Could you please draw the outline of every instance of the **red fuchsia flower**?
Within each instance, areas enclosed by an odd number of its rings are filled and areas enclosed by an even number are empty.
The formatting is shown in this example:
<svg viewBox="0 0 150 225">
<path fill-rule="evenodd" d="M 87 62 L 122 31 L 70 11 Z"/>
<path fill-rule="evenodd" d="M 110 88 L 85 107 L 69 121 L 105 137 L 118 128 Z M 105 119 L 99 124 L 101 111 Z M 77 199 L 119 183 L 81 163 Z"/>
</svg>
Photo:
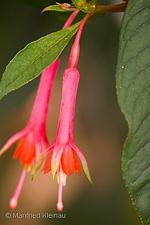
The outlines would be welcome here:
<svg viewBox="0 0 150 225">
<path fill-rule="evenodd" d="M 12 136 L 3 147 L 0 152 L 0 156 L 1 155 L 12 145 L 17 141 L 19 141 L 18 144 L 17 148 L 13 156 L 15 160 L 18 156 L 20 161 L 23 165 L 24 166 L 21 175 L 15 192 L 13 196 L 10 201 L 10 206 L 13 210 L 17 205 L 19 196 L 23 183 L 25 177 L 26 171 L 33 171 L 38 158 L 42 151 L 46 149 L 49 144 L 45 132 L 46 117 L 47 115 L 49 100 L 53 81 L 59 65 L 59 60 L 57 59 L 54 63 L 49 66 L 43 73 L 41 79 L 37 94 L 33 108 L 30 118 L 30 119 L 26 127 L 21 131 Z"/>
<path fill-rule="evenodd" d="M 45 150 L 49 144 L 45 132 L 45 126 L 49 100 L 54 77 L 57 71 L 59 64 L 59 59 L 55 59 L 57 60 L 54 62 L 43 72 L 40 83 L 36 98 L 30 119 L 28 125 L 21 131 L 11 137 L 3 147 L 0 152 L 0 156 L 12 145 L 19 140 L 17 148 L 13 156 L 15 160 L 18 156 L 20 161 L 24 166 L 15 192 L 13 196 L 10 201 L 10 207 L 14 209 L 17 205 L 20 193 L 25 177 L 27 171 L 34 171 L 34 174 L 36 174 L 40 167 L 42 163 L 43 159 L 42 157 L 37 161 L 43 150 Z M 74 18 L 80 10 L 75 10 L 69 18 L 65 24 L 63 28 L 67 28 L 72 22 Z M 36 169 L 35 167 L 36 164 Z"/>
<path fill-rule="evenodd" d="M 57 209 L 61 212 L 63 208 L 62 195 L 63 186 L 67 185 L 66 184 L 66 178 L 73 173 L 74 169 L 80 175 L 80 165 L 78 161 L 77 156 L 80 158 L 83 168 L 90 182 L 92 182 L 90 177 L 88 168 L 86 160 L 80 150 L 76 146 L 73 139 L 74 123 L 74 119 L 75 105 L 78 85 L 79 79 L 79 73 L 76 67 L 78 61 L 79 53 L 79 43 L 84 24 L 88 18 L 87 15 L 83 20 L 78 31 L 75 41 L 72 48 L 69 63 L 69 68 L 65 70 L 63 77 L 63 84 L 62 97 L 60 113 L 58 126 L 57 135 L 55 140 L 53 144 L 48 148 L 47 152 L 51 152 L 46 161 L 44 169 L 44 174 L 49 173 L 47 172 L 52 171 L 52 179 L 54 180 L 55 175 L 57 172 L 57 180 L 59 184 L 58 198 Z"/>
</svg>

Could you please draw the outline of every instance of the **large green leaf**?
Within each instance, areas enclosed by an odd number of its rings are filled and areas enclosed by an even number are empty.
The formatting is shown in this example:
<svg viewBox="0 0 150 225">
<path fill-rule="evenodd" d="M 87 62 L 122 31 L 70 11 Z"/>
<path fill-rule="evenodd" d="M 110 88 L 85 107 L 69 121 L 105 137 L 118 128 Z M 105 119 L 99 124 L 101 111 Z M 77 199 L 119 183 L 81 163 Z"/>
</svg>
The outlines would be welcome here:
<svg viewBox="0 0 150 225">
<path fill-rule="evenodd" d="M 6 68 L 6 69 L 3 74 L 2 79 L 0 83 L 0 99 L 10 92 L 11 91 L 16 89 L 20 87 L 28 82 L 32 80 L 36 77 L 45 69 L 52 63 L 56 60 L 63 50 L 68 43 L 71 38 L 76 32 L 79 26 L 80 22 L 79 22 L 71 26 L 70 26 L 70 27 L 54 33 L 52 33 L 33 42 L 29 44 L 15 56 Z"/>
<path fill-rule="evenodd" d="M 132 200 L 143 223 L 147 225 L 150 224 L 150 0 L 129 0 L 128 6 L 125 13 L 120 34 L 120 41 L 118 62 L 116 78 L 117 82 L 117 93 L 120 106 L 129 124 L 129 134 L 126 142 L 124 148 L 122 160 L 122 164 L 123 176 Z"/>
</svg>

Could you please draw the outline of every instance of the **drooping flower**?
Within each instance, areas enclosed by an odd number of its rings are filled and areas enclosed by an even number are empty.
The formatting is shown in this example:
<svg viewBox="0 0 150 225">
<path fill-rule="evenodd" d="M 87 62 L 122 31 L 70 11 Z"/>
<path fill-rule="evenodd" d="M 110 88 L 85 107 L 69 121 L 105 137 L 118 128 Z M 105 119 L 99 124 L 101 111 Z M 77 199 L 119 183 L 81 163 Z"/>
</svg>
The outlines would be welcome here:
<svg viewBox="0 0 150 225">
<path fill-rule="evenodd" d="M 79 78 L 79 72 L 74 68 L 69 68 L 64 72 L 63 81 L 63 86 L 62 97 L 61 108 L 60 112 L 58 129 L 56 138 L 53 144 L 49 147 L 48 151 L 51 151 L 46 161 L 44 169 L 44 173 L 47 173 L 52 170 L 53 180 L 57 171 L 57 177 L 59 185 L 59 191 L 57 207 L 60 212 L 63 208 L 62 197 L 62 189 L 64 185 L 65 187 L 66 181 L 66 177 L 72 174 L 75 169 L 78 174 L 80 174 L 80 166 L 76 154 L 80 158 L 85 172 L 90 181 L 91 179 L 88 170 L 87 163 L 84 157 L 80 151 L 75 145 L 73 140 L 74 120 L 74 115 L 76 96 Z"/>
<path fill-rule="evenodd" d="M 58 198 L 57 209 L 61 212 L 63 208 L 62 195 L 63 186 L 67 185 L 66 184 L 66 177 L 72 174 L 75 169 L 78 174 L 80 174 L 80 165 L 77 156 L 80 158 L 83 168 L 90 182 L 92 182 L 90 177 L 88 168 L 87 163 L 85 158 L 81 152 L 76 146 L 73 139 L 74 123 L 74 117 L 76 98 L 79 79 L 79 73 L 76 68 L 78 60 L 79 54 L 79 43 L 84 24 L 88 18 L 87 15 L 83 20 L 78 31 L 76 38 L 71 51 L 69 63 L 69 68 L 65 70 L 63 77 L 63 85 L 61 105 L 57 134 L 54 143 L 46 150 L 50 153 L 45 163 L 44 172 L 45 174 L 52 170 L 52 179 L 54 180 L 55 175 L 57 172 L 57 178 L 59 185 Z"/>
<path fill-rule="evenodd" d="M 19 195 L 26 175 L 26 171 L 33 171 L 35 175 L 39 169 L 42 163 L 43 159 L 37 160 L 41 154 L 46 148 L 49 144 L 45 132 L 45 126 L 49 100 L 54 77 L 57 71 L 59 64 L 59 59 L 55 59 L 57 60 L 54 62 L 43 72 L 38 91 L 32 112 L 28 125 L 21 131 L 11 137 L 3 147 L 0 152 L 0 156 L 13 144 L 18 141 L 18 146 L 13 156 L 15 160 L 18 156 L 20 161 L 24 166 L 23 170 L 22 170 L 18 184 L 14 194 L 10 201 L 10 207 L 13 208 L 17 207 Z M 71 15 L 66 22 L 63 28 L 68 28 L 79 11 L 80 10 L 75 10 Z M 36 169 L 35 167 L 36 164 Z"/>
<path fill-rule="evenodd" d="M 12 145 L 16 142 L 18 141 L 18 145 L 13 157 L 15 160 L 18 156 L 20 161 L 23 165 L 24 166 L 15 192 L 13 196 L 10 201 L 10 207 L 14 209 L 17 205 L 19 196 L 23 182 L 25 177 L 26 171 L 33 171 L 37 161 L 37 159 L 43 150 L 45 150 L 49 144 L 45 132 L 46 117 L 47 115 L 49 100 L 53 81 L 59 65 L 59 59 L 57 59 L 54 63 L 49 66 L 43 73 L 41 79 L 37 94 L 29 122 L 25 128 L 11 137 L 6 143 L 3 147 L 0 152 L 0 156 L 1 155 Z"/>
</svg>

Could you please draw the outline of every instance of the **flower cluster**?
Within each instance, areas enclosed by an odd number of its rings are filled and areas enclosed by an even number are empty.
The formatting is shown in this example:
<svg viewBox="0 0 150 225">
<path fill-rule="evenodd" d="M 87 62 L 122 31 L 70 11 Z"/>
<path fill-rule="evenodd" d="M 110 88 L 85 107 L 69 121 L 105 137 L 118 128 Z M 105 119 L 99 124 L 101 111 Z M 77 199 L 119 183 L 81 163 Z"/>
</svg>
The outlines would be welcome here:
<svg viewBox="0 0 150 225">
<path fill-rule="evenodd" d="M 21 131 L 12 136 L 3 147 L 0 152 L 0 156 L 12 145 L 16 142 L 18 142 L 17 147 L 13 156 L 14 159 L 18 158 L 23 165 L 23 169 L 16 189 L 14 194 L 10 201 L 10 206 L 13 210 L 17 205 L 19 196 L 24 180 L 26 173 L 30 171 L 34 176 L 40 169 L 46 157 L 46 161 L 44 167 L 44 174 L 45 174 L 51 171 L 53 181 L 56 173 L 59 185 L 57 209 L 61 212 L 63 208 L 62 195 L 62 190 L 66 183 L 66 178 L 73 173 L 74 169 L 80 175 L 80 165 L 78 158 L 80 159 L 85 173 L 91 182 L 86 160 L 81 152 L 76 146 L 73 139 L 75 106 L 77 91 L 79 80 L 79 73 L 76 68 L 78 61 L 80 45 L 80 38 L 85 23 L 89 17 L 88 13 L 81 23 L 76 36 L 75 41 L 72 47 L 69 62 L 69 68 L 65 70 L 63 77 L 63 85 L 61 105 L 59 119 L 57 134 L 54 142 L 50 145 L 47 139 L 45 131 L 46 119 L 51 91 L 53 83 L 59 64 L 59 58 L 54 62 L 43 72 L 30 119 L 26 127 Z M 63 28 L 69 27 L 74 18 L 77 14 L 79 10 L 75 10 L 69 18 Z"/>
</svg>

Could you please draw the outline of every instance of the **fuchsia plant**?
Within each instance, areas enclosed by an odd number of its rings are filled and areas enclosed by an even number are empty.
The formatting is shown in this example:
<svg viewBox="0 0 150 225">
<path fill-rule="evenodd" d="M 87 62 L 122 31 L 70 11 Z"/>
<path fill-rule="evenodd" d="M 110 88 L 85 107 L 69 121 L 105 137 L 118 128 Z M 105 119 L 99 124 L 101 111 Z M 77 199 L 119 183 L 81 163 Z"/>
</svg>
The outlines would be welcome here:
<svg viewBox="0 0 150 225">
<path fill-rule="evenodd" d="M 21 174 L 16 190 L 13 196 L 10 201 L 10 206 L 13 210 L 17 206 L 18 202 L 19 195 L 25 178 L 26 171 L 34 172 L 36 166 L 37 160 L 41 154 L 46 148 L 49 144 L 45 132 L 46 119 L 51 91 L 53 83 L 59 64 L 59 59 L 55 59 L 57 60 L 51 64 L 43 73 L 41 79 L 37 94 L 31 115 L 27 126 L 21 131 L 12 136 L 3 147 L 0 152 L 0 156 L 12 145 L 19 140 L 17 148 L 13 156 L 15 160 L 18 156 L 20 161 L 24 167 Z M 71 23 L 78 12 L 76 9 L 69 18 L 65 24 L 63 28 L 69 27 Z M 43 160 L 43 158 L 38 164 L 38 168 L 39 168 Z"/>
<path fill-rule="evenodd" d="M 122 159 L 122 171 L 124 179 L 132 200 L 137 210 L 143 224 L 150 225 L 150 219 L 150 145 L 149 118 L 150 112 L 149 101 L 150 91 L 149 67 L 150 63 L 149 52 L 150 40 L 149 36 L 150 32 L 150 25 L 149 27 L 150 15 L 149 0 L 122 0 L 119 4 L 113 5 L 106 5 L 98 4 L 96 0 L 89 1 L 85 0 L 72 0 L 72 4 L 65 3 L 48 6 L 41 12 L 50 11 L 73 12 L 65 24 L 62 30 L 55 32 L 29 44 L 15 56 L 8 65 L 3 74 L 0 84 L 0 99 L 10 92 L 22 86 L 42 73 L 41 79 L 32 112 L 27 126 L 22 130 L 11 137 L 1 149 L 0 156 L 12 145 L 17 141 L 17 146 L 13 158 L 18 158 L 23 165 L 23 169 L 16 189 L 14 194 L 10 201 L 10 206 L 13 210 L 17 205 L 20 192 L 25 178 L 26 172 L 32 172 L 32 180 L 38 172 L 44 169 L 44 174 L 52 171 L 52 182 L 56 174 L 59 185 L 57 208 L 59 211 L 63 211 L 63 203 L 62 198 L 63 188 L 66 184 L 66 178 L 72 174 L 74 170 L 80 175 L 80 160 L 84 171 L 88 179 L 92 184 L 86 160 L 81 152 L 74 143 L 73 132 L 74 134 L 74 119 L 76 98 L 79 81 L 79 73 L 76 67 L 78 62 L 80 49 L 80 40 L 85 22 L 96 14 L 103 14 L 113 12 L 125 12 L 121 28 L 117 69 L 116 78 L 116 85 L 118 101 L 129 125 L 129 133 L 124 148 Z M 76 34 L 75 40 L 71 49 L 69 61 L 69 68 L 66 69 L 63 75 L 62 97 L 56 138 L 52 144 L 47 140 L 45 129 L 47 113 L 52 86 L 59 64 L 59 56 L 62 52 L 70 40 Z M 81 11 L 86 14 L 80 21 L 72 25 L 71 24 L 75 17 Z"/>
<path fill-rule="evenodd" d="M 28 171 L 32 172 L 33 178 L 40 169 L 43 161 L 46 155 L 49 154 L 44 167 L 44 173 L 47 173 L 52 170 L 52 176 L 53 180 L 57 172 L 57 179 L 59 184 L 58 199 L 57 207 L 60 212 L 63 208 L 62 197 L 62 190 L 66 183 L 66 177 L 72 174 L 75 169 L 78 174 L 80 174 L 80 165 L 78 161 L 77 156 L 80 158 L 84 171 L 91 183 L 92 182 L 90 176 L 86 160 L 74 143 L 73 137 L 74 125 L 74 117 L 76 97 L 79 79 L 79 73 L 76 67 L 78 62 L 80 47 L 80 40 L 85 22 L 93 15 L 89 12 L 82 21 L 75 39 L 70 55 L 69 64 L 69 68 L 65 70 L 63 78 L 63 86 L 61 106 L 59 120 L 57 135 L 53 144 L 48 147 L 49 143 L 46 136 L 45 131 L 46 119 L 50 95 L 53 82 L 56 73 L 59 65 L 59 59 L 57 59 L 43 72 L 39 87 L 34 105 L 28 125 L 21 131 L 11 137 L 3 147 L 0 152 L 0 156 L 13 144 L 18 141 L 18 145 L 13 156 L 14 159 L 18 158 L 23 165 L 23 169 L 15 192 L 10 201 L 10 206 L 13 210 L 17 206 L 19 197 L 26 173 Z M 78 14 L 79 10 L 77 8 L 68 19 L 63 28 L 64 29 L 70 26 L 75 16 Z M 68 7 L 68 4 L 56 5 L 62 9 Z"/>
</svg>

